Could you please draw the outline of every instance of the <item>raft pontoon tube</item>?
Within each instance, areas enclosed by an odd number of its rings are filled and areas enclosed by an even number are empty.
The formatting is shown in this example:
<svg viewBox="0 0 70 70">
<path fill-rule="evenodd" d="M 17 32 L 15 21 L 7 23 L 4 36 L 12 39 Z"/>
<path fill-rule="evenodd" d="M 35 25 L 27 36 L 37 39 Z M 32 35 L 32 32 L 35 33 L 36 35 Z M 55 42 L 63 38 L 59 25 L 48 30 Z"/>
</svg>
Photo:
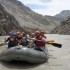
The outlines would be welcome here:
<svg viewBox="0 0 70 70">
<path fill-rule="evenodd" d="M 3 50 L 0 54 L 0 60 L 3 61 L 8 61 L 8 62 L 13 60 L 22 61 L 26 61 L 30 63 L 42 63 L 47 61 L 48 59 L 48 51 L 46 50 L 45 52 L 32 49 L 33 48 L 28 48 L 24 47 L 20 48 L 16 47 L 14 47 L 7 49 Z"/>
</svg>

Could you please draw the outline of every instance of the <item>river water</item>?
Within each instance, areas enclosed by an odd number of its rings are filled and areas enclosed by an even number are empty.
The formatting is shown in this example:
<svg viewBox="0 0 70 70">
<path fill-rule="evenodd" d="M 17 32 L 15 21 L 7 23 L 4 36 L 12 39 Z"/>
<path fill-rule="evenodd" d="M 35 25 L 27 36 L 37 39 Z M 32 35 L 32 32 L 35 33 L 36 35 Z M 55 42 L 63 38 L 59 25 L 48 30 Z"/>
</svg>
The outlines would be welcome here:
<svg viewBox="0 0 70 70">
<path fill-rule="evenodd" d="M 49 54 L 49 58 L 48 62 L 41 64 L 30 64 L 21 62 L 17 62 L 13 63 L 15 62 L 11 63 L 8 63 L 0 62 L 0 70 L 70 70 L 70 35 L 65 35 L 51 34 L 47 34 L 47 39 L 49 40 L 53 40 L 57 43 L 58 43 L 62 44 L 62 48 L 58 48 L 51 45 L 46 45 L 46 46 L 48 49 Z M 0 37 L 0 43 L 3 42 L 5 37 L 1 36 L 3 37 Z M 5 48 L 2 46 L 0 46 L 0 52 Z"/>
</svg>

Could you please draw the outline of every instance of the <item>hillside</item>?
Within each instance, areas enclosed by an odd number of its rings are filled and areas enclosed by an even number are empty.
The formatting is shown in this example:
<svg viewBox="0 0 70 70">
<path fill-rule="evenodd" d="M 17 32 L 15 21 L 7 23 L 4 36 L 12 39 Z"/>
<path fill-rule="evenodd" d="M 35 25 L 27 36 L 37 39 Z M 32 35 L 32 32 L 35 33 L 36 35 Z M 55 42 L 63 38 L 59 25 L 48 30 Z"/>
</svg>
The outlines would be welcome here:
<svg viewBox="0 0 70 70">
<path fill-rule="evenodd" d="M 56 18 L 59 18 L 63 20 L 67 18 L 69 15 L 70 17 L 70 10 L 64 10 L 62 11 L 58 14 L 55 15 Z"/>
<path fill-rule="evenodd" d="M 55 34 L 59 33 L 58 34 L 70 35 L 70 17 L 66 18 L 65 20 L 61 21 L 60 26 L 61 27 L 57 27 L 50 33 L 57 33 Z"/>
<path fill-rule="evenodd" d="M 45 18 L 48 19 L 46 20 L 52 24 L 56 25 L 54 26 L 59 26 L 60 25 L 60 21 L 63 21 L 61 19 L 54 16 L 47 16 L 46 14 Z"/>
<path fill-rule="evenodd" d="M 33 11 L 29 8 L 24 5 L 20 2 L 16 0 L 0 0 L 0 2 L 7 12 L 14 16 L 14 18 L 18 21 L 20 26 L 27 31 L 30 32 L 34 30 L 40 29 L 48 32 L 52 31 L 55 27 L 59 25 L 59 23 L 60 22 L 56 21 L 55 25 L 54 22 L 49 21 L 47 17 L 46 19 L 45 16 L 40 15 L 42 14 L 38 14 Z M 58 23 L 57 24 L 57 22 L 58 22 Z"/>
<path fill-rule="evenodd" d="M 10 14 L 7 12 L 6 11 L 2 5 L 0 3 L 0 35 L 4 35 L 9 32 L 13 30 L 23 30 L 20 26 L 16 19 Z"/>
</svg>

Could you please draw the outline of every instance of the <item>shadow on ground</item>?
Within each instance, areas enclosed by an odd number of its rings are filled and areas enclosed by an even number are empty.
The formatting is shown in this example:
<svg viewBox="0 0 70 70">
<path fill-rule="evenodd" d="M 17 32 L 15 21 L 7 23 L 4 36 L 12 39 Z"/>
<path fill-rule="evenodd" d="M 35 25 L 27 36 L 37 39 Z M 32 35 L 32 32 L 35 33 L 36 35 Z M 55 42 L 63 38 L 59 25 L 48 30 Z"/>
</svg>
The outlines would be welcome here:
<svg viewBox="0 0 70 70">
<path fill-rule="evenodd" d="M 1 60 L 1 64 L 6 67 L 12 69 L 25 69 L 34 68 L 40 65 L 42 64 L 33 64 L 26 62 L 18 61 L 6 62 L 2 62 Z"/>
</svg>

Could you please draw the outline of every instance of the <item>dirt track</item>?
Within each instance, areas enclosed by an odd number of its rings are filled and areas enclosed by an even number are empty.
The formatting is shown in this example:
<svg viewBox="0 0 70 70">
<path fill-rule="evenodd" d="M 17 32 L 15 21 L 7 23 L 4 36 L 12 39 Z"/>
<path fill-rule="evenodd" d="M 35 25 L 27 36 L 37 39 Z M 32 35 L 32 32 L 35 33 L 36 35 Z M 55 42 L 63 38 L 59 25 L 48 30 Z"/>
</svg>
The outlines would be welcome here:
<svg viewBox="0 0 70 70">
<path fill-rule="evenodd" d="M 36 65 L 38 64 L 31 64 L 19 62 L 12 63 L 8 63 L 0 62 L 0 70 L 70 70 L 70 35 L 55 35 L 51 34 L 53 35 L 47 35 L 47 39 L 50 40 L 51 39 L 56 41 L 54 42 L 61 43 L 63 45 L 62 48 L 58 48 L 51 45 L 47 45 L 49 54 L 49 59 L 48 63 L 40 64 Z M 0 43 L 3 42 L 3 41 L 5 37 L 0 37 Z M 4 48 L 2 45 L 0 48 L 0 53 Z"/>
</svg>

